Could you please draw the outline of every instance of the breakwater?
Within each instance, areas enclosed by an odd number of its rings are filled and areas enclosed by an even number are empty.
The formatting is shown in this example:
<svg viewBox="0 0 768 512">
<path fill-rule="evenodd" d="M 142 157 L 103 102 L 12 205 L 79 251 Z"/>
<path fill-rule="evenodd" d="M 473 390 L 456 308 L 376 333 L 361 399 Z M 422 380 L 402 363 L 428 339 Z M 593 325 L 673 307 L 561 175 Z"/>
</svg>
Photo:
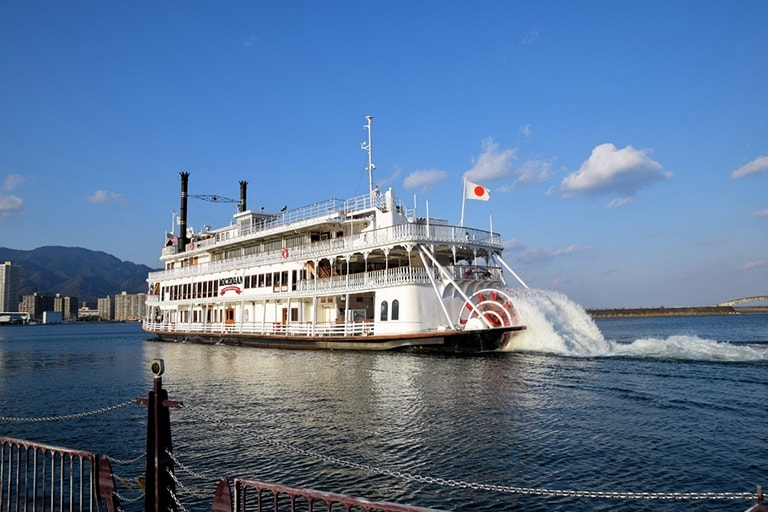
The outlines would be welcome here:
<svg viewBox="0 0 768 512">
<path fill-rule="evenodd" d="M 587 309 L 587 313 L 594 318 L 615 318 L 638 317 L 650 317 L 693 316 L 730 315 L 742 313 L 743 308 L 735 308 L 731 306 L 701 306 L 699 307 L 667 307 L 645 308 L 620 308 L 598 309 Z"/>
</svg>

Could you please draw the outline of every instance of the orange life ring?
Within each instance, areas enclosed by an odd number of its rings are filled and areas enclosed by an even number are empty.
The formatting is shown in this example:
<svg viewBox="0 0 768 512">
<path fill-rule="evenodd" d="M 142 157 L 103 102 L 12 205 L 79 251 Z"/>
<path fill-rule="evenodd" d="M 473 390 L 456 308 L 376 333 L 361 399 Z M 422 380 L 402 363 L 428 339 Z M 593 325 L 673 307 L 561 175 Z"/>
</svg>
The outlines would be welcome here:
<svg viewBox="0 0 768 512">
<path fill-rule="evenodd" d="M 194 250 L 195 248 L 195 244 L 191 242 L 190 242 L 188 246 L 189 250 Z"/>
<path fill-rule="evenodd" d="M 284 247 L 281 251 L 281 255 L 283 258 L 287 258 L 288 256 L 288 248 Z"/>
</svg>

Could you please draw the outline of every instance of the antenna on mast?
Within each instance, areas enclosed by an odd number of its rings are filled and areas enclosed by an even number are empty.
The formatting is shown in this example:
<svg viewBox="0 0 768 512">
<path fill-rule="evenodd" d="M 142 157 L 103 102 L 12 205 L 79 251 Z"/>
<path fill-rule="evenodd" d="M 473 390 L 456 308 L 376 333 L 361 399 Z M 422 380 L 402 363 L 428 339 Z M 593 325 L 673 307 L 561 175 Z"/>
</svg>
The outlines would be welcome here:
<svg viewBox="0 0 768 512">
<path fill-rule="evenodd" d="M 372 149 L 371 128 L 371 124 L 373 116 L 369 114 L 366 116 L 367 124 L 363 128 L 367 130 L 368 136 L 367 142 L 361 143 L 361 149 L 367 151 L 368 155 L 368 165 L 366 170 L 369 174 L 369 195 L 373 201 L 373 182 L 372 177 L 373 171 L 375 167 L 372 160 Z"/>
</svg>

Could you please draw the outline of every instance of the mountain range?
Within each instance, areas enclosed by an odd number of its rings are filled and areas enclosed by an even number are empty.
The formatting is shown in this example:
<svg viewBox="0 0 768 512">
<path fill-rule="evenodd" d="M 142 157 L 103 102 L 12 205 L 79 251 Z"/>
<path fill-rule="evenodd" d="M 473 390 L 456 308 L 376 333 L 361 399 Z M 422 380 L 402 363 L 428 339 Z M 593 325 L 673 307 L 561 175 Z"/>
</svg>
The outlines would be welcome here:
<svg viewBox="0 0 768 512">
<path fill-rule="evenodd" d="M 20 268 L 20 295 L 36 294 L 54 296 L 58 293 L 62 296 L 77 297 L 81 303 L 86 302 L 95 307 L 95 303 L 98 298 L 117 295 L 124 291 L 130 294 L 147 292 L 147 275 L 152 269 L 146 265 L 123 261 L 110 254 L 77 247 L 45 246 L 30 250 L 17 250 L 0 247 L 0 264 L 7 261 Z"/>
</svg>

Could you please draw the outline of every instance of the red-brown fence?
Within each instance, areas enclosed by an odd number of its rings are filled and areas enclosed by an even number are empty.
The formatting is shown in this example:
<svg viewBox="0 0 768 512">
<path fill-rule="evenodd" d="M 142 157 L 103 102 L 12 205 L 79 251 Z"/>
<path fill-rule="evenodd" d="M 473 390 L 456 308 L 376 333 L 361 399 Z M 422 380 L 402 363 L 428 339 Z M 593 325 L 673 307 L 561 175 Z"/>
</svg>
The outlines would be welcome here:
<svg viewBox="0 0 768 512">
<path fill-rule="evenodd" d="M 91 453 L 8 438 L 0 436 L 0 512 L 71 510 L 95 512 L 103 511 L 112 512 L 118 510 L 112 471 L 108 461 Z"/>
</svg>

